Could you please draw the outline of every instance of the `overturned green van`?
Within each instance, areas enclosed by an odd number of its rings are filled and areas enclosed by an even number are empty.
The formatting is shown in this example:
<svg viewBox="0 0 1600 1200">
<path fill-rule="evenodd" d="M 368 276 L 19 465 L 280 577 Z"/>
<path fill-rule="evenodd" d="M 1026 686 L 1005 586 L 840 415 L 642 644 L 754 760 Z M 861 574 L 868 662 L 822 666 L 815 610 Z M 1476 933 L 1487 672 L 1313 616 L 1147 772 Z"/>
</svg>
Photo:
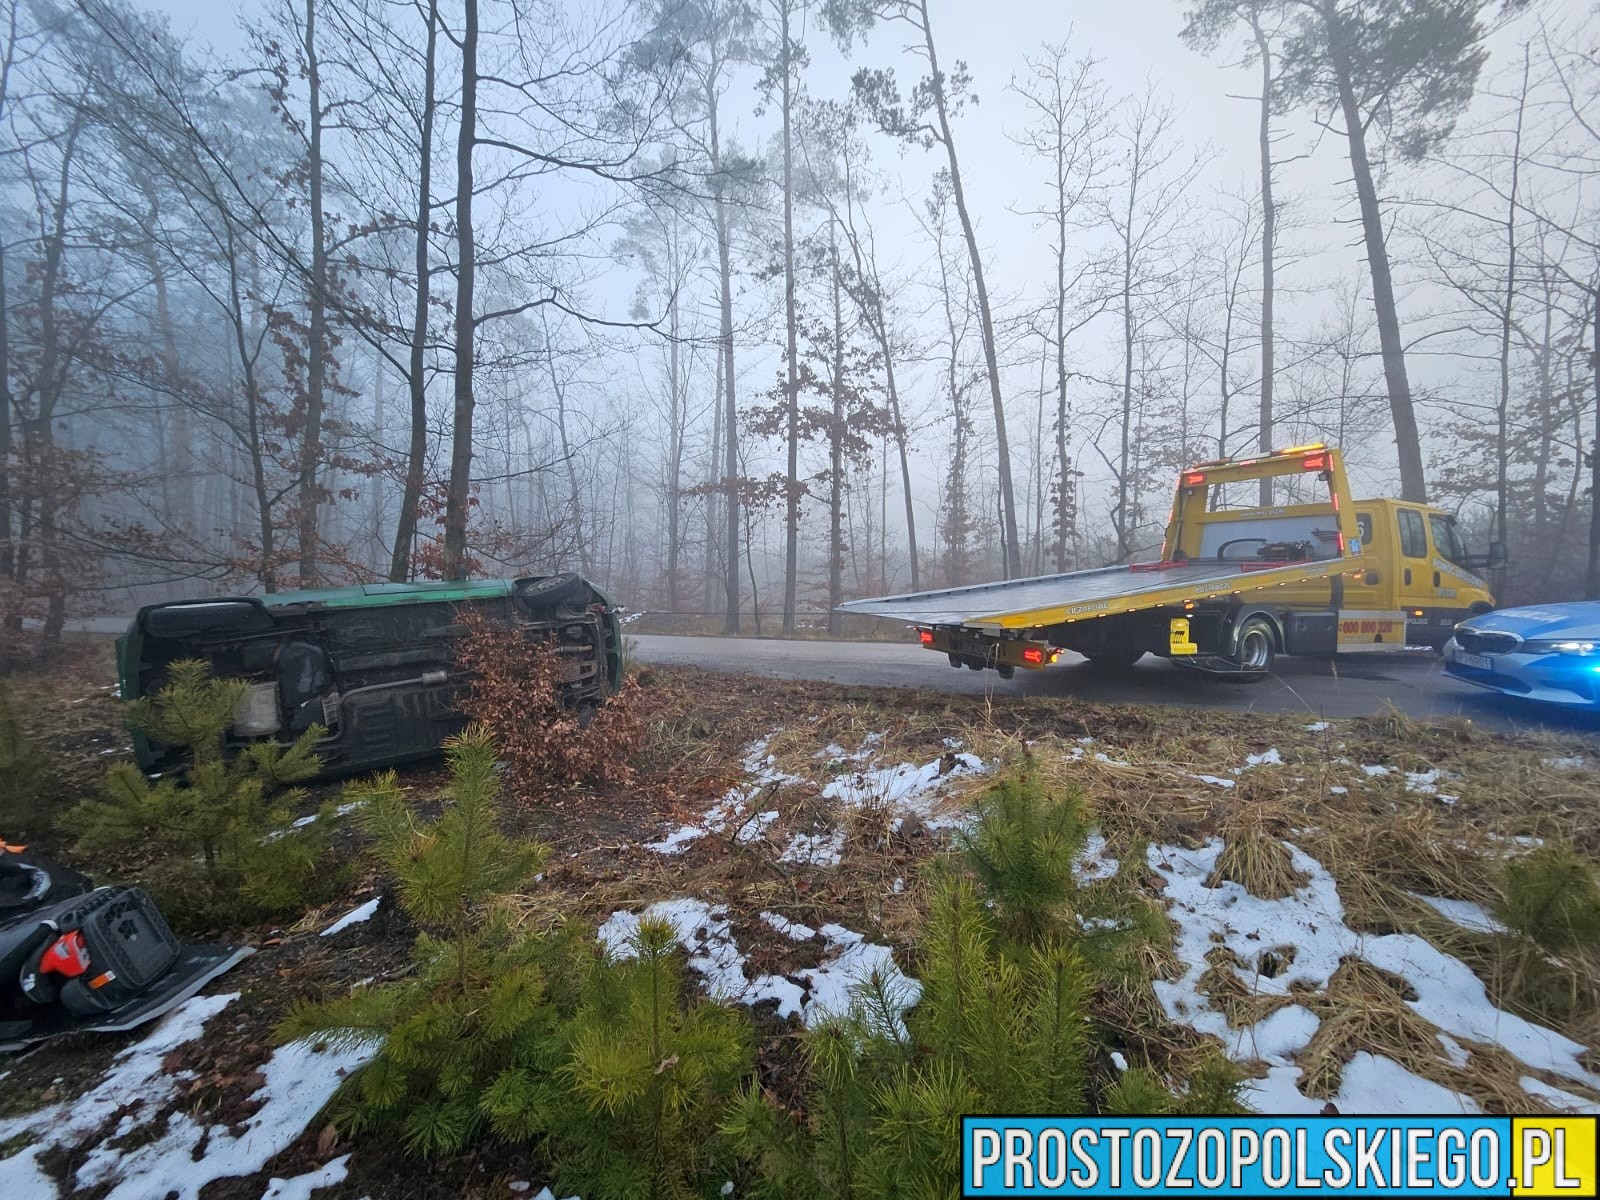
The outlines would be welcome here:
<svg viewBox="0 0 1600 1200">
<path fill-rule="evenodd" d="M 464 635 L 463 616 L 471 610 L 553 646 L 565 663 L 562 703 L 583 715 L 621 687 L 623 651 L 616 605 L 594 584 L 574 574 L 502 580 L 366 585 L 240 597 L 227 596 L 162 603 L 140 609 L 117 644 L 120 691 L 126 701 L 153 694 L 162 686 L 173 661 L 201 658 L 218 678 L 238 678 L 248 685 L 226 738 L 228 752 L 267 738 L 289 743 L 314 724 L 328 731 L 319 746 L 326 775 L 347 774 L 434 756 L 466 724 L 458 704 L 468 681 L 455 660 L 455 643 Z M 181 765 L 181 752 L 134 733 L 135 760 L 152 775 Z"/>
</svg>

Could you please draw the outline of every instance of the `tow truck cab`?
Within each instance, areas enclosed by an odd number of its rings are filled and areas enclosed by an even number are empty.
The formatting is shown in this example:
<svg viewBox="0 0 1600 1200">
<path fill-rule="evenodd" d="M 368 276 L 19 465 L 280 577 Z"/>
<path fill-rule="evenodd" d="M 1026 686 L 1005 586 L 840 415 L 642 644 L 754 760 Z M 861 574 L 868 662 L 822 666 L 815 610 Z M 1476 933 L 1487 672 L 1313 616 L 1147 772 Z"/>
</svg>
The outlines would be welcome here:
<svg viewBox="0 0 1600 1200">
<path fill-rule="evenodd" d="M 1065 648 L 1102 663 L 1126 665 L 1151 652 L 1209 672 L 1261 677 L 1278 653 L 1313 655 L 1402 649 L 1408 645 L 1442 646 L 1457 621 L 1493 607 L 1493 597 L 1477 570 L 1491 562 L 1468 555 L 1452 516 L 1437 508 L 1390 499 L 1352 500 L 1340 452 L 1320 444 L 1294 447 L 1253 458 L 1202 463 L 1181 472 L 1158 561 L 859 602 L 844 606 L 848 611 L 913 618 L 923 646 L 947 654 L 953 666 L 994 667 L 1003 675 L 1050 665 Z M 1261 479 L 1295 478 L 1280 490 L 1290 502 L 1277 505 L 1239 504 L 1259 497 Z"/>
</svg>

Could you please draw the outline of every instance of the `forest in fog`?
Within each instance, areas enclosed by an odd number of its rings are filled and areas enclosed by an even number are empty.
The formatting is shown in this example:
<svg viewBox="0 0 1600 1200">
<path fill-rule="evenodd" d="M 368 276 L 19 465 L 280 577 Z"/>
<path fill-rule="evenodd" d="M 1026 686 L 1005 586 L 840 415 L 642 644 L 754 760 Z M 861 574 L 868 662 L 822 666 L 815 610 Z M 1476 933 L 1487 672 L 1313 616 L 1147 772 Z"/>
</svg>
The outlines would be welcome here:
<svg viewBox="0 0 1600 1200">
<path fill-rule="evenodd" d="M 1457 513 L 1475 548 L 1510 546 L 1501 602 L 1600 596 L 1600 13 L 1585 0 L 1138 0 L 1123 6 L 947 0 L 250 0 L 220 35 L 196 29 L 196 8 L 125 0 L 0 0 L 0 621 L 11 631 L 180 595 L 241 594 L 376 581 L 583 572 L 631 609 L 687 614 L 712 629 L 794 631 L 854 597 L 1139 560 L 1158 551 L 1176 470 L 1193 462 L 1318 441 L 1344 447 L 1358 493 L 1424 500 Z"/>
</svg>

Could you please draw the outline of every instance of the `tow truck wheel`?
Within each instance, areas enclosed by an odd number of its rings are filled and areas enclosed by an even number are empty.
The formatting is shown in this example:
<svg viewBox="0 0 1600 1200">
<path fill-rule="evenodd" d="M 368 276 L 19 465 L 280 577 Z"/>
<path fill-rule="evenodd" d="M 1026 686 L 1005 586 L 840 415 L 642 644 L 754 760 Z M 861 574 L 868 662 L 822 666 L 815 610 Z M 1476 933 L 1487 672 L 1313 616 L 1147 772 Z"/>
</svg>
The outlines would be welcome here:
<svg viewBox="0 0 1600 1200">
<path fill-rule="evenodd" d="M 949 653 L 948 656 L 949 665 L 953 668 L 960 669 L 964 664 L 960 656 L 954 653 Z"/>
<path fill-rule="evenodd" d="M 1261 680 L 1270 672 L 1275 658 L 1275 633 L 1269 621 L 1262 617 L 1251 617 L 1245 621 L 1238 631 L 1234 661 L 1245 681 L 1254 682 Z"/>
<path fill-rule="evenodd" d="M 1008 680 L 1014 677 L 1016 669 L 1014 665 L 1008 664 L 999 664 L 996 668 L 997 673 L 1002 680 Z"/>
</svg>

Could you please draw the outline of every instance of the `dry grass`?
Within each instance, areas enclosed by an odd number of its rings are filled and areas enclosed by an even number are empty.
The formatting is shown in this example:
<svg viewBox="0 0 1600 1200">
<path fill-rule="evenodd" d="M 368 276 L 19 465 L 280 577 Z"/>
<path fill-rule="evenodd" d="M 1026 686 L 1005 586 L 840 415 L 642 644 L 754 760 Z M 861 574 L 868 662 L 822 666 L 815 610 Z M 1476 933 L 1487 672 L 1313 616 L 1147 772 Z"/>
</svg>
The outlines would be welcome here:
<svg viewBox="0 0 1600 1200">
<path fill-rule="evenodd" d="M 1255 896 L 1265 899 L 1281 899 L 1291 895 L 1308 882 L 1307 877 L 1293 867 L 1290 853 L 1282 839 L 1282 832 L 1274 830 L 1269 816 L 1256 806 L 1246 802 L 1230 810 L 1224 820 L 1222 829 L 1223 847 L 1207 885 L 1214 887 L 1224 880 L 1236 883 Z"/>
<path fill-rule="evenodd" d="M 1559 962 L 1531 958 L 1500 937 L 1463 930 L 1408 893 L 1494 904 L 1506 857 L 1524 852 L 1516 838 L 1561 838 L 1600 858 L 1600 771 L 1560 769 L 1546 761 L 1580 755 L 1600 763 L 1594 743 L 1571 737 L 1502 738 L 1460 721 L 1423 725 L 1394 712 L 1308 731 L 1305 717 L 1103 706 L 1040 697 L 991 699 L 655 670 L 647 688 L 650 729 L 635 785 L 617 793 L 599 792 L 577 811 L 529 814 L 527 832 L 556 846 L 544 884 L 515 902 L 517 918 L 535 928 L 572 918 L 594 922 L 669 897 L 692 896 L 727 907 L 748 953 L 766 952 L 753 921 L 765 909 L 814 925 L 834 921 L 911 952 L 927 911 L 927 869 L 947 843 L 912 825 L 893 828 L 899 812 L 864 787 L 844 806 L 820 800 L 825 784 L 867 766 L 927 762 L 949 755 L 948 738 L 992 764 L 1030 759 L 1046 788 L 1077 788 L 1123 870 L 1107 887 L 1159 929 L 1168 923 L 1157 877 L 1143 866 L 1146 845 L 1224 843 L 1216 872 L 1265 900 L 1289 895 L 1302 883 L 1282 842 L 1292 841 L 1333 873 L 1352 929 L 1421 935 L 1474 967 L 1497 1002 L 1592 1046 L 1600 1043 L 1600 1004 L 1572 1004 L 1564 1016 L 1539 999 L 1599 992 L 1597 967 L 1581 954 Z M 1277 972 L 1281 947 L 1264 945 L 1251 963 L 1214 951 L 1200 986 L 1234 1028 L 1247 1027 L 1288 1003 L 1306 1004 L 1322 1021 L 1302 1060 L 1308 1094 L 1334 1095 L 1351 1055 L 1366 1049 L 1501 1110 L 1532 1107 L 1517 1079 L 1531 1072 L 1494 1047 L 1470 1046 L 1467 1066 L 1454 1067 L 1431 1026 L 1408 1007 L 1394 980 L 1357 963 L 1343 966 L 1325 991 L 1262 996 L 1250 981 Z M 1183 973 L 1167 937 L 1135 942 L 1116 974 L 1098 980 L 1093 1007 L 1100 1029 L 1131 1058 L 1181 1076 L 1206 1039 L 1164 1017 L 1149 982 Z M 681 821 L 695 822 L 743 778 L 741 756 L 761 737 L 776 769 L 805 782 L 776 785 L 750 800 L 749 811 L 777 810 L 781 818 L 758 839 L 740 841 L 734 823 L 669 858 L 642 848 Z M 110 674 L 104 655 L 66 677 L 48 709 L 80 738 L 84 759 L 97 758 L 114 706 L 95 698 Z M 793 834 L 833 828 L 845 832 L 844 860 L 835 868 L 784 863 L 779 857 Z M 1405 788 L 1404 772 L 1446 771 L 1454 805 Z M 975 775 L 944 784 L 941 804 L 959 810 L 986 781 Z M 1274 748 L 1282 762 L 1246 767 L 1246 758 Z M 1385 764 L 1390 774 L 1367 776 L 1366 764 Z M 1201 781 L 1200 774 L 1232 781 L 1231 788 Z"/>
</svg>

